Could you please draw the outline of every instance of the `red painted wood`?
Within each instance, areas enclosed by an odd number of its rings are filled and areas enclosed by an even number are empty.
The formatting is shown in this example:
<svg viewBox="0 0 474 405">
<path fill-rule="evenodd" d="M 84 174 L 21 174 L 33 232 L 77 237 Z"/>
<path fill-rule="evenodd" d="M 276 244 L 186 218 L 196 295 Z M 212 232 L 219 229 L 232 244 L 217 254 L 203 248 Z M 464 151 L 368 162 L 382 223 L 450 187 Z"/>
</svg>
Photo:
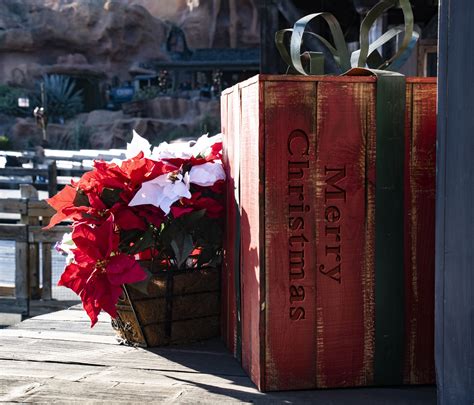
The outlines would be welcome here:
<svg viewBox="0 0 474 405">
<path fill-rule="evenodd" d="M 262 351 L 263 339 L 261 332 L 261 307 L 263 299 L 261 291 L 263 280 L 261 280 L 261 252 L 263 248 L 260 240 L 262 229 L 260 223 L 262 213 L 262 193 L 259 168 L 261 155 L 260 142 L 261 138 L 259 120 L 260 105 L 259 96 L 259 85 L 242 86 L 233 93 L 234 101 L 234 114 L 237 109 L 241 112 L 239 126 L 233 127 L 240 134 L 240 170 L 240 182 L 241 194 L 240 198 L 241 228 L 241 314 L 242 336 L 242 366 L 260 390 L 264 389 L 262 376 L 263 370 Z M 240 107 L 235 107 L 237 102 L 241 102 Z"/>
<path fill-rule="evenodd" d="M 236 269 L 235 264 L 236 255 L 235 246 L 236 231 L 235 226 L 238 206 L 235 200 L 235 181 L 237 169 L 235 158 L 235 146 L 239 144 L 234 131 L 234 118 L 233 113 L 234 107 L 232 93 L 228 93 L 222 95 L 221 105 L 222 104 L 221 128 L 223 135 L 223 163 L 226 170 L 227 179 L 226 196 L 227 201 L 226 210 L 226 230 L 224 244 L 224 262 L 222 279 L 223 295 L 222 303 L 227 308 L 222 317 L 223 321 L 222 328 L 224 341 L 231 352 L 235 354 L 236 348 L 237 314 L 234 277 Z"/>
<path fill-rule="evenodd" d="M 232 250 L 229 241 L 231 235 L 235 233 L 235 229 L 233 229 L 232 222 L 230 219 L 231 209 L 227 208 L 225 216 L 225 231 L 223 243 L 224 257 L 222 268 L 221 281 L 221 291 L 222 295 L 221 304 L 221 337 L 228 346 L 228 328 L 229 324 L 228 319 L 228 296 L 228 283 L 229 267 L 232 257 Z M 230 207 L 231 200 L 229 196 L 229 187 L 231 186 L 232 178 L 229 172 L 229 134 L 227 126 L 227 95 L 223 94 L 220 101 L 221 115 L 221 131 L 223 139 L 223 164 L 226 169 L 226 174 L 228 181 L 226 184 L 226 207 Z"/>
<path fill-rule="evenodd" d="M 264 82 L 265 131 L 265 242 L 266 312 L 265 333 L 266 355 L 265 390 L 306 389 L 315 387 L 316 365 L 316 309 L 314 304 L 316 297 L 316 257 L 314 253 L 316 246 L 316 223 L 314 199 L 315 192 L 316 140 L 315 100 L 316 82 L 297 82 Z"/>
<path fill-rule="evenodd" d="M 417 384 L 430 384 L 435 382 L 434 359 L 434 282 L 435 264 L 434 260 L 435 230 L 436 123 L 436 82 L 432 81 L 413 81 L 407 85 L 407 111 L 405 173 L 405 287 L 406 307 L 405 311 L 406 325 L 405 372 L 404 379 L 406 383 Z"/>
<path fill-rule="evenodd" d="M 375 78 L 309 78 L 278 76 L 258 76 L 224 92 L 226 103 L 223 119 L 225 158 L 232 193 L 236 184 L 241 184 L 241 194 L 229 194 L 228 223 L 234 215 L 241 214 L 241 288 L 242 364 L 256 385 L 263 390 L 369 385 L 373 382 L 374 324 L 374 243 L 375 127 Z M 406 218 L 407 252 L 405 257 L 406 271 L 406 316 L 407 320 L 405 378 L 406 383 L 431 383 L 433 378 L 433 270 L 435 97 L 433 80 L 406 80 L 416 91 L 407 97 L 407 167 Z M 303 205 L 311 207 L 305 214 L 308 253 L 304 253 L 305 279 L 289 278 L 289 238 L 293 236 L 289 217 L 290 201 L 297 212 L 300 202 L 296 187 L 291 200 L 288 191 L 288 136 L 296 128 L 309 135 L 308 161 L 313 163 L 297 187 L 304 185 Z M 230 263 L 234 253 L 230 247 L 234 232 L 231 227 L 227 230 L 225 258 L 227 273 L 224 295 L 227 307 L 227 344 L 235 354 L 236 321 L 234 269 Z M 335 183 L 346 192 L 346 198 L 339 208 L 340 241 L 334 229 L 327 229 L 326 210 L 330 201 L 324 198 L 331 172 L 325 169 L 335 169 L 345 164 L 345 177 Z M 333 269 L 335 254 L 326 255 L 326 245 L 337 250 L 336 242 L 340 242 L 341 282 L 320 271 L 319 265 Z M 291 320 L 291 307 L 304 302 L 305 322 Z M 298 302 L 298 289 L 289 290 L 296 280 L 305 290 L 305 299 Z M 301 132 L 296 132 L 293 146 L 303 148 Z M 333 220 L 336 212 L 333 207 L 328 213 Z M 295 252 L 292 259 L 302 258 Z M 306 193 L 312 196 L 306 204 Z M 293 292 L 293 303 L 288 300 Z M 333 186 L 329 191 L 338 192 Z"/>
<path fill-rule="evenodd" d="M 344 86 L 337 81 L 318 83 L 317 110 L 318 129 L 316 211 L 317 233 L 317 297 L 316 302 L 317 314 L 317 387 L 336 387 L 366 385 L 372 382 L 372 363 L 374 332 L 373 292 L 374 280 L 373 242 L 374 218 L 373 189 L 368 191 L 366 179 L 374 183 L 374 136 L 375 120 L 374 116 L 375 88 L 373 84 L 348 84 Z"/>
</svg>

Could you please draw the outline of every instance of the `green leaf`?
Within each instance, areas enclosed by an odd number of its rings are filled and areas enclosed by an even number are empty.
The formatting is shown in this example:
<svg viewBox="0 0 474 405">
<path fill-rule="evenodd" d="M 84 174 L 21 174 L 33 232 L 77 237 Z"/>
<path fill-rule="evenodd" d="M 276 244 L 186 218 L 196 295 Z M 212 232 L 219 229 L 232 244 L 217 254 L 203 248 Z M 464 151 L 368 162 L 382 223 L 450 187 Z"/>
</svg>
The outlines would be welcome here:
<svg viewBox="0 0 474 405">
<path fill-rule="evenodd" d="M 104 188 L 101 195 L 101 199 L 107 207 L 111 208 L 113 205 L 121 200 L 120 195 L 122 191 L 123 190 L 119 189 Z"/>
<path fill-rule="evenodd" d="M 175 239 L 171 241 L 171 247 L 175 255 L 177 261 L 178 267 L 181 267 L 186 260 L 192 252 L 194 248 L 193 240 L 191 235 L 186 233 L 181 233 Z"/>
<path fill-rule="evenodd" d="M 194 211 L 179 218 L 182 222 L 185 228 L 189 230 L 193 230 L 196 226 L 196 225 L 204 216 L 206 211 L 207 210 L 203 209 L 198 211 Z"/>
<path fill-rule="evenodd" d="M 75 198 L 73 202 L 73 204 L 75 207 L 86 206 L 86 207 L 90 206 L 90 204 L 88 198 L 83 191 L 79 189 L 80 190 L 77 190 Z"/>
<path fill-rule="evenodd" d="M 135 254 L 146 250 L 153 247 L 155 243 L 155 242 L 153 230 L 150 226 L 143 234 L 138 240 L 135 240 L 135 244 L 129 248 L 129 254 Z"/>
</svg>

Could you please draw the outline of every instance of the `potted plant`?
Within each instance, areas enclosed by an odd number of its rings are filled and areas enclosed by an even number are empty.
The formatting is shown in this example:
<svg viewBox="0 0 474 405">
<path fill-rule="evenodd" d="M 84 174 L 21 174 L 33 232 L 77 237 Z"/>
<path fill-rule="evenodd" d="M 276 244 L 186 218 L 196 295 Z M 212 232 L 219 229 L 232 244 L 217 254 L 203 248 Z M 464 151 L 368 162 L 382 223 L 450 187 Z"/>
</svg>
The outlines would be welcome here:
<svg viewBox="0 0 474 405">
<path fill-rule="evenodd" d="M 68 255 L 67 264 L 58 284 L 70 288 L 79 295 L 93 327 L 101 310 L 110 314 L 114 325 L 122 339 L 129 343 L 145 346 L 154 346 L 200 339 L 219 334 L 219 267 L 220 263 L 224 181 L 225 175 L 221 162 L 222 143 L 219 136 L 209 137 L 205 134 L 195 142 L 172 144 L 164 143 L 152 150 L 149 142 L 134 133 L 132 141 L 127 147 L 127 158 L 122 161 L 105 162 L 96 160 L 93 170 L 84 174 L 79 181 L 73 182 L 47 201 L 56 211 L 47 228 L 67 219 L 72 220 L 72 232 L 64 237 L 57 249 Z"/>
</svg>

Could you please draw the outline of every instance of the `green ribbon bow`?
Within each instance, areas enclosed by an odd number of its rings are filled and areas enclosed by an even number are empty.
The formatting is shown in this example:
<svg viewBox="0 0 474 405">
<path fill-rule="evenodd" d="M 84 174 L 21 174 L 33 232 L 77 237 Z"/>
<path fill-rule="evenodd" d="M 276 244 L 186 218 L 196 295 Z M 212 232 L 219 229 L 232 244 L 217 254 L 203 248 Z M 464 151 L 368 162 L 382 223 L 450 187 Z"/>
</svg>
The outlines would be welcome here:
<svg viewBox="0 0 474 405">
<path fill-rule="evenodd" d="M 419 37 L 418 33 L 413 30 L 414 19 L 412 9 L 409 0 L 382 0 L 368 12 L 361 24 L 360 31 L 360 49 L 350 55 L 340 25 L 337 20 L 332 14 L 325 12 L 310 14 L 296 21 L 292 29 L 284 29 L 276 32 L 275 41 L 277 48 L 282 58 L 288 66 L 297 73 L 304 75 L 324 74 L 324 53 L 308 51 L 301 54 L 301 48 L 303 41 L 303 36 L 311 36 L 317 39 L 328 49 L 336 64 L 344 73 L 353 67 L 357 67 L 384 70 L 398 70 L 406 61 L 410 55 Z M 395 27 L 389 30 L 369 45 L 369 33 L 370 29 L 377 19 L 387 10 L 398 5 L 401 7 L 404 17 L 404 25 Z M 324 19 L 329 26 L 333 40 L 333 45 L 320 35 L 306 30 L 307 24 L 312 20 L 319 17 Z M 402 44 L 396 53 L 389 60 L 384 61 L 377 49 L 403 32 L 404 34 Z M 284 43 L 285 36 L 291 32 L 289 53 Z"/>
</svg>

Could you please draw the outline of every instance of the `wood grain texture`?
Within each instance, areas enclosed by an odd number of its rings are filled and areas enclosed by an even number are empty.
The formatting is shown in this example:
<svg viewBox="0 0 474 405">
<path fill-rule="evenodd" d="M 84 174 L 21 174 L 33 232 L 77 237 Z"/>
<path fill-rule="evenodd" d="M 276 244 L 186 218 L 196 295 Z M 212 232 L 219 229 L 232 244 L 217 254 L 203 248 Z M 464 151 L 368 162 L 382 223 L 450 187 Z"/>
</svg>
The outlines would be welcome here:
<svg viewBox="0 0 474 405">
<path fill-rule="evenodd" d="M 241 257 L 241 298 L 242 352 L 242 366 L 249 374 L 258 387 L 263 387 L 262 373 L 265 371 L 261 356 L 265 354 L 262 350 L 261 319 L 262 304 L 261 285 L 261 251 L 262 247 L 260 243 L 261 233 L 260 221 L 263 208 L 261 198 L 262 192 L 259 167 L 261 158 L 259 124 L 260 104 L 258 84 L 250 86 L 244 86 L 233 93 L 234 101 L 234 113 L 238 110 L 240 142 L 240 189 Z"/>
<path fill-rule="evenodd" d="M 316 247 L 315 212 L 313 201 L 315 192 L 316 138 L 315 105 L 316 83 L 303 82 L 296 86 L 287 82 L 276 83 L 264 82 L 265 162 L 265 192 L 264 196 L 265 224 L 261 232 L 265 237 L 265 335 L 265 378 L 263 387 L 267 390 L 307 389 L 315 386 L 316 356 L 316 312 L 314 304 L 316 297 L 316 257 L 314 253 Z"/>
<path fill-rule="evenodd" d="M 427 384 L 434 383 L 434 265 L 435 219 L 436 135 L 436 82 L 432 80 L 423 82 L 407 83 L 406 135 L 405 150 L 405 256 L 404 260 L 405 274 L 405 344 L 404 383 Z"/>
<path fill-rule="evenodd" d="M 374 108 L 375 90 L 372 84 L 352 84 L 342 85 L 336 81 L 319 83 L 318 88 L 317 118 L 318 128 L 316 210 L 317 214 L 317 247 L 316 252 L 318 260 L 317 283 L 317 377 L 318 387 L 352 386 L 370 384 L 372 380 L 372 367 L 370 363 L 373 347 L 373 327 L 374 321 L 372 308 L 364 308 L 373 298 L 373 260 L 367 260 L 366 255 L 371 253 L 367 246 L 373 245 L 373 204 L 368 203 L 368 184 L 374 181 L 373 155 L 375 150 L 367 150 L 367 146 L 374 147 L 374 142 L 368 141 L 369 133 L 375 126 Z"/>
<path fill-rule="evenodd" d="M 239 125 L 228 126 L 223 148 L 235 147 L 239 136 L 240 155 L 227 165 L 240 166 L 240 173 L 230 173 L 232 182 L 239 178 L 241 192 L 231 201 L 241 208 L 241 256 L 242 365 L 261 390 L 371 385 L 375 383 L 375 321 L 376 189 L 376 79 L 372 77 L 305 77 L 260 75 L 224 91 L 228 122 L 238 115 Z M 406 301 L 404 310 L 425 318 L 412 334 L 405 336 L 405 360 L 397 357 L 398 361 L 413 364 L 404 372 L 418 377 L 405 379 L 406 383 L 430 383 L 423 376 L 429 365 L 430 344 L 413 352 L 426 337 L 429 343 L 429 302 L 432 292 L 428 272 L 424 278 L 405 286 L 424 293 L 418 306 Z M 421 96 L 418 108 L 432 115 L 433 95 L 425 92 L 426 86 L 433 86 L 433 79 L 408 82 L 408 86 L 419 86 Z M 418 260 L 430 260 L 427 246 L 419 243 L 416 247 Z M 430 126 L 420 114 L 417 130 L 424 132 Z M 430 193 L 417 189 L 420 203 Z M 431 132 L 424 147 L 432 146 L 433 137 Z M 421 144 L 410 153 L 421 153 Z M 413 187 L 426 187 L 422 181 Z M 417 227 L 412 233 L 424 232 Z M 433 176 L 427 167 L 426 176 Z M 406 129 L 411 131 L 411 120 Z"/>
<path fill-rule="evenodd" d="M 233 93 L 224 94 L 222 97 L 222 102 L 225 107 L 226 116 L 221 118 L 222 131 L 223 135 L 223 162 L 226 169 L 227 182 L 226 183 L 226 231 L 224 243 L 223 292 L 223 297 L 222 301 L 227 309 L 223 314 L 225 318 L 223 325 L 226 328 L 223 334 L 224 339 L 229 349 L 234 355 L 238 356 L 237 350 L 238 346 L 237 341 L 238 330 L 237 315 L 236 274 L 240 264 L 240 252 L 239 247 L 240 243 L 239 230 L 239 183 L 238 179 L 239 163 L 237 157 L 237 148 L 239 148 L 239 142 L 238 133 L 235 132 L 233 111 L 234 101 Z"/>
<path fill-rule="evenodd" d="M 194 344 L 146 350 L 117 344 L 108 314 L 100 314 L 98 324 L 91 330 L 89 320 L 85 312 L 78 307 L 73 308 L 33 318 L 8 329 L 0 329 L 0 402 L 11 403 L 86 403 L 114 404 L 127 403 L 181 403 L 186 404 L 207 403 L 254 403 L 258 404 L 289 403 L 352 403 L 358 405 L 369 403 L 383 403 L 388 405 L 404 403 L 432 404 L 435 399 L 434 389 L 424 387 L 416 389 L 373 389 L 284 392 L 264 394 L 258 391 L 232 356 L 217 339 Z"/>
<path fill-rule="evenodd" d="M 450 1 L 440 1 L 439 20 L 438 108 L 437 126 L 438 130 L 437 151 L 436 240 L 436 365 L 439 401 L 443 404 L 471 404 L 474 400 L 474 243 L 473 235 L 474 223 L 474 166 L 473 162 L 474 140 L 473 134 L 474 122 L 474 87 L 471 80 L 474 52 L 466 52 L 465 47 L 458 44 L 470 44 L 474 42 L 474 31 L 471 27 L 474 19 L 474 3 L 468 0 Z"/>
</svg>

